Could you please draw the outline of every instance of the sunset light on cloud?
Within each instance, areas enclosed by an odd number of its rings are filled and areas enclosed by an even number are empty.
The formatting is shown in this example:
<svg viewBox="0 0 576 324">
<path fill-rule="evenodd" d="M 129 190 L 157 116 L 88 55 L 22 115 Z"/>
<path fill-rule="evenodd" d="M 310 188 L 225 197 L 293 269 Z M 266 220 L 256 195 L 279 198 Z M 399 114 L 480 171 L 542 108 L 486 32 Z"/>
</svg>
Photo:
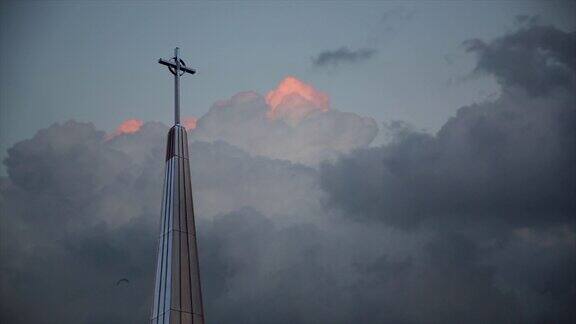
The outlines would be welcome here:
<svg viewBox="0 0 576 324">
<path fill-rule="evenodd" d="M 182 123 L 187 130 L 192 130 L 196 128 L 197 124 L 197 118 L 195 117 L 185 117 L 182 122 Z"/>
<path fill-rule="evenodd" d="M 319 111 L 324 112 L 329 110 L 329 97 L 324 93 L 317 90 L 310 85 L 303 82 L 296 78 L 291 76 L 286 76 L 280 83 L 277 88 L 269 92 L 266 97 L 266 101 L 270 108 L 268 115 L 270 119 L 274 120 L 282 118 L 286 119 L 291 124 L 296 124 L 312 113 Z"/>
<path fill-rule="evenodd" d="M 108 140 L 123 134 L 129 134 L 134 133 L 140 130 L 141 126 L 145 123 L 142 120 L 138 119 L 127 119 L 118 126 L 114 132 L 107 135 L 106 138 Z"/>
</svg>

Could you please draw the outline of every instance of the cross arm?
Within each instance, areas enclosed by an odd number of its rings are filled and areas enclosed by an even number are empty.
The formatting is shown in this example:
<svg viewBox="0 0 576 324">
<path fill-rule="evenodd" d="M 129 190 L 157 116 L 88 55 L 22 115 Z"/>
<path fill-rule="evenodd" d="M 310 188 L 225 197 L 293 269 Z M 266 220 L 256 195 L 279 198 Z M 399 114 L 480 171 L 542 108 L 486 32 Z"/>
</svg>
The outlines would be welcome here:
<svg viewBox="0 0 576 324">
<path fill-rule="evenodd" d="M 176 69 L 176 64 L 172 62 L 163 59 L 159 59 L 158 62 L 159 63 L 166 66 L 170 68 Z M 191 68 L 185 67 L 187 66 L 180 65 L 180 70 L 191 74 L 195 74 L 196 72 L 196 70 Z"/>
</svg>

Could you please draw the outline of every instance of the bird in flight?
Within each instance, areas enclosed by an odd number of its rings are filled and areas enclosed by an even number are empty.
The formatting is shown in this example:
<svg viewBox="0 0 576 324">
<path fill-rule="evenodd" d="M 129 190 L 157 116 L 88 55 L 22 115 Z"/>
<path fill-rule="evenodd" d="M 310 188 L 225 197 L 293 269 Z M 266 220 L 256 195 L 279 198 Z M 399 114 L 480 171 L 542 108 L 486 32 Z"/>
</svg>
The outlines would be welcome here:
<svg viewBox="0 0 576 324">
<path fill-rule="evenodd" d="M 124 282 L 124 283 L 128 284 L 129 282 L 130 281 L 126 278 L 123 278 L 121 279 L 116 282 L 116 286 L 118 286 Z"/>
</svg>

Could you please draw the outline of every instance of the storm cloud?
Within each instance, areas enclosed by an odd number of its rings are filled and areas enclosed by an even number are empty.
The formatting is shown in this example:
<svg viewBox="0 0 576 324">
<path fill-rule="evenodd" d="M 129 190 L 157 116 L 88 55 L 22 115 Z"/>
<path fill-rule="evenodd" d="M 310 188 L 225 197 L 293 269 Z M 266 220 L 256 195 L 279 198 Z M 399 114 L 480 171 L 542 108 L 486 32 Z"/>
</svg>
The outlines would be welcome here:
<svg viewBox="0 0 576 324">
<path fill-rule="evenodd" d="M 524 315 L 523 321 L 571 322 L 576 314 L 566 306 L 576 301 L 575 279 L 572 274 L 576 271 L 575 243 L 576 187 L 576 129 L 576 98 L 573 81 L 575 70 L 572 56 L 567 55 L 576 44 L 574 33 L 567 33 L 551 27 L 531 26 L 488 42 L 474 40 L 470 49 L 479 56 L 476 70 L 495 76 L 502 86 L 499 98 L 463 107 L 434 135 L 417 132 L 396 123 L 390 130 L 394 135 L 390 144 L 380 147 L 361 149 L 333 163 L 326 163 L 321 168 L 321 184 L 328 196 L 328 207 L 346 211 L 342 215 L 353 222 L 382 224 L 403 230 L 419 232 L 429 230 L 439 233 L 460 233 L 473 240 L 482 258 L 498 259 L 499 281 L 510 287 L 512 283 L 529 286 L 534 290 L 518 290 L 515 298 Z M 517 261 L 527 253 L 535 257 L 531 260 Z M 559 302 L 550 304 L 545 296 L 555 296 Z M 523 51 L 513 63 L 511 52 Z M 512 277 L 523 278 L 522 284 Z"/>
<path fill-rule="evenodd" d="M 501 95 L 494 100 L 463 107 L 434 135 L 416 132 L 400 127 L 393 130 L 395 134 L 390 145 L 360 150 L 334 164 L 326 164 L 322 170 L 322 182 L 333 203 L 347 210 L 349 216 L 377 219 L 393 226 L 408 228 L 430 219 L 436 223 L 441 220 L 466 222 L 493 219 L 521 226 L 562 224 L 572 221 L 575 209 L 576 167 L 576 132 L 574 126 L 576 119 L 575 98 L 572 82 L 556 82 L 557 69 L 562 68 L 564 76 L 574 76 L 575 69 L 563 49 L 572 47 L 576 42 L 570 35 L 549 27 L 544 29 L 571 43 L 555 50 L 524 36 L 539 32 L 545 27 L 533 27 L 498 39 L 486 45 L 487 48 L 522 48 L 526 57 L 534 57 L 536 52 L 542 57 L 534 62 L 518 63 L 532 68 L 521 69 L 521 75 L 514 75 L 507 64 L 504 71 L 495 73 L 497 79 L 503 78 Z M 499 56 L 489 51 L 481 51 L 477 69 L 490 73 L 496 67 L 488 62 L 498 61 Z M 532 87 L 540 83 L 546 84 L 547 93 L 534 97 Z M 546 62 L 557 62 L 555 68 L 539 67 Z M 521 76 L 530 73 L 527 81 Z M 365 171 L 360 174 L 356 173 L 357 168 Z"/>
<path fill-rule="evenodd" d="M 478 54 L 477 72 L 484 72 L 494 75 L 500 84 L 505 88 L 517 86 L 525 90 L 532 95 L 547 95 L 551 91 L 561 88 L 573 92 L 576 85 L 576 78 L 574 72 L 576 68 L 576 32 L 567 33 L 550 26 L 537 25 L 532 20 L 529 27 L 512 34 L 506 35 L 488 43 L 478 39 L 469 40 L 464 43 L 468 51 Z"/>
<path fill-rule="evenodd" d="M 317 107 L 313 99 L 289 95 L 282 104 L 298 108 L 298 119 L 270 118 L 270 106 L 264 96 L 247 91 L 215 104 L 190 133 L 191 171 L 199 235 L 200 261 L 207 321 L 221 323 L 539 323 L 544 322 L 571 323 L 576 315 L 571 306 L 576 299 L 575 174 L 575 97 L 572 86 L 574 67 L 562 50 L 574 45 L 573 35 L 548 26 L 545 30 L 572 43 L 558 48 L 527 37 L 543 26 L 530 26 L 491 41 L 474 41 L 478 61 L 477 70 L 497 78 L 502 87 L 499 98 L 463 107 L 435 134 L 417 132 L 398 123 L 386 130 L 393 134 L 388 145 L 368 147 L 377 130 L 373 119 Z M 0 321 L 10 323 L 145 323 L 150 313 L 162 183 L 165 137 L 169 127 L 159 123 L 146 122 L 137 131 L 110 137 L 89 123 L 70 121 L 41 130 L 32 138 L 13 145 L 5 162 L 9 176 L 0 180 L 1 226 Z M 529 80 L 497 64 L 510 48 L 524 48 L 526 58 L 538 57 L 526 71 Z M 545 84 L 546 91 L 534 91 L 533 84 Z M 115 286 L 119 278 L 128 278 L 130 284 Z"/>
</svg>

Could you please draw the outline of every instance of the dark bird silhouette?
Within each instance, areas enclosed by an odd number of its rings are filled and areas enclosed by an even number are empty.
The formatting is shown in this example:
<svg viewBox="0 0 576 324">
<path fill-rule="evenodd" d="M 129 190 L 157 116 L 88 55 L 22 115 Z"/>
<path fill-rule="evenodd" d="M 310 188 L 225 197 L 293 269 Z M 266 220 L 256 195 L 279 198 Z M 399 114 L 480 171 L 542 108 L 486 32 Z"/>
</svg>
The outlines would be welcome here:
<svg viewBox="0 0 576 324">
<path fill-rule="evenodd" d="M 125 278 L 123 278 L 121 279 L 116 282 L 116 286 L 118 286 L 123 282 L 125 282 L 127 285 L 129 282 L 129 280 Z"/>
</svg>

